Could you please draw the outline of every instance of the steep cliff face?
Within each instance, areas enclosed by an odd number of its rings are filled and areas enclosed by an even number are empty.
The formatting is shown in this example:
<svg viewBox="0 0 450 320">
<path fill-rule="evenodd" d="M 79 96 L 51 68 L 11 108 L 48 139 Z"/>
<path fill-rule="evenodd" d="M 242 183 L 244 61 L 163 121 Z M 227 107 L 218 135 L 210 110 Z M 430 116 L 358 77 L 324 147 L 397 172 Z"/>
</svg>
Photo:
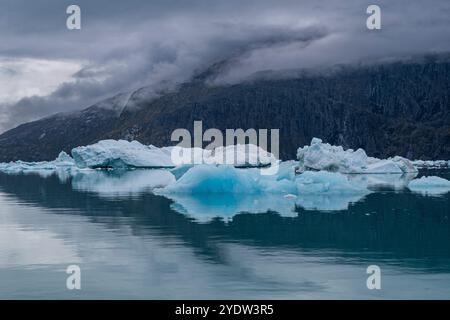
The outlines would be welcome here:
<svg viewBox="0 0 450 320">
<path fill-rule="evenodd" d="M 280 145 L 282 158 L 294 158 L 297 147 L 309 143 L 312 137 L 319 137 L 331 143 L 354 148 L 363 147 L 371 155 L 385 157 L 397 154 L 414 158 L 450 158 L 450 63 L 427 62 L 412 64 L 392 64 L 345 70 L 326 75 L 305 76 L 297 79 L 256 81 L 230 86 L 209 87 L 196 84 L 183 85 L 176 93 L 169 94 L 149 103 L 145 101 L 136 104 L 138 112 L 122 112 L 119 126 L 107 136 L 114 138 L 127 137 L 158 145 L 169 145 L 170 133 L 177 128 L 192 128 L 193 120 L 202 120 L 205 129 L 212 127 L 221 129 L 232 128 L 279 128 L 281 136 Z"/>
<path fill-rule="evenodd" d="M 309 143 L 313 136 L 321 138 L 325 141 L 353 148 L 363 147 L 370 155 L 384 157 L 398 154 L 412 158 L 441 158 L 450 159 L 450 62 L 430 60 L 414 63 L 397 63 L 355 68 L 347 68 L 327 74 L 322 73 L 303 75 L 291 79 L 267 78 L 230 86 L 210 86 L 197 79 L 157 98 L 149 99 L 143 98 L 139 91 L 132 94 L 120 115 L 107 109 L 93 107 L 66 118 L 57 116 L 20 126 L 0 136 L 0 161 L 19 159 L 28 160 L 54 159 L 59 151 L 107 138 L 136 139 L 143 143 L 160 146 L 172 144 L 170 138 L 172 131 L 177 128 L 192 129 L 194 120 L 202 120 L 204 129 L 213 128 L 223 129 L 230 128 L 280 129 L 280 151 L 283 158 L 294 158 L 297 147 Z"/>
</svg>

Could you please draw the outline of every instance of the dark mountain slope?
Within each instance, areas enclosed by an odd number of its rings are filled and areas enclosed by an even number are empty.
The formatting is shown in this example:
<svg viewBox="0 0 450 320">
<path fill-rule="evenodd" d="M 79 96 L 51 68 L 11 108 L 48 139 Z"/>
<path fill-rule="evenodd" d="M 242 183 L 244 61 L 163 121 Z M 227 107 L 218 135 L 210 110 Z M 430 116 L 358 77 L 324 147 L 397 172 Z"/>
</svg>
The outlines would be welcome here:
<svg viewBox="0 0 450 320">
<path fill-rule="evenodd" d="M 203 120 L 204 130 L 211 127 L 220 129 L 233 128 L 280 128 L 281 137 L 280 146 L 283 158 L 293 158 L 297 147 L 309 143 L 312 136 L 320 137 L 329 142 L 354 148 L 363 147 L 372 155 L 385 157 L 398 154 L 414 158 L 450 158 L 450 63 L 428 62 L 407 65 L 401 63 L 338 71 L 328 75 L 305 76 L 298 79 L 257 81 L 232 86 L 214 87 L 192 84 L 182 86 L 178 92 L 166 95 L 152 102 L 140 101 L 139 111 L 131 112 L 124 111 L 117 127 L 108 137 L 116 138 L 127 137 L 158 145 L 169 145 L 170 133 L 177 128 L 192 128 L 193 120 Z"/>
<path fill-rule="evenodd" d="M 112 130 L 116 126 L 121 111 L 126 101 L 126 96 L 122 95 L 118 95 L 81 111 L 69 113 L 61 113 L 32 122 L 23 124 L 13 129 L 6 132 L 0 136 L 0 162 L 18 160 L 31 161 L 50 160 L 56 158 L 60 151 L 70 152 L 74 146 L 90 144 L 96 141 L 100 135 L 104 134 Z"/>
<path fill-rule="evenodd" d="M 118 138 L 135 139 L 147 144 L 169 145 L 172 131 L 177 128 L 192 128 L 194 120 L 202 120 L 204 130 L 211 127 L 220 129 L 233 128 L 280 128 L 280 145 L 282 158 L 294 158 L 297 147 L 309 143 L 313 136 L 319 137 L 328 142 L 354 148 L 362 147 L 371 155 L 383 157 L 399 154 L 411 158 L 441 158 L 450 159 L 450 61 L 429 60 L 413 63 L 395 63 L 362 67 L 346 67 L 327 73 L 306 73 L 287 80 L 272 74 L 264 80 L 256 80 L 231 86 L 207 86 L 199 78 L 155 99 L 144 99 L 138 90 L 133 94 L 118 118 L 115 112 L 93 107 L 66 119 L 60 118 L 53 120 L 45 119 L 18 127 L 0 136 L 0 161 L 17 159 L 30 160 L 53 159 L 60 151 L 106 138 Z M 46 136 L 39 139 L 44 131 Z"/>
</svg>

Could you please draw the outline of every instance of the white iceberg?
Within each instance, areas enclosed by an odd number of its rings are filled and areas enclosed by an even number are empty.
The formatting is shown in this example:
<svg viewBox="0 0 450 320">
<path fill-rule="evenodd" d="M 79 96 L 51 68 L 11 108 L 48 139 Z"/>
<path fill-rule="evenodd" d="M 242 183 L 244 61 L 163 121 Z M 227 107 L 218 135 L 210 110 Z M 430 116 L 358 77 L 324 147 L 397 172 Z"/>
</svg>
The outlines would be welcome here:
<svg viewBox="0 0 450 320">
<path fill-rule="evenodd" d="M 420 169 L 438 169 L 450 167 L 450 160 L 415 160 L 411 162 L 415 165 L 413 166 L 415 166 Z"/>
<path fill-rule="evenodd" d="M 74 160 L 66 153 L 63 150 L 56 159 L 52 161 L 30 162 L 21 161 L 17 161 L 6 163 L 0 163 L 0 172 L 11 174 L 24 173 L 34 173 L 39 174 L 42 176 L 48 176 L 56 172 L 69 172 L 74 168 L 75 164 Z"/>
<path fill-rule="evenodd" d="M 444 194 L 450 191 L 450 181 L 436 176 L 429 176 L 427 177 L 425 176 L 418 179 L 413 180 L 409 183 L 408 187 L 411 191 L 419 193 L 426 195 L 439 195 Z"/>
<path fill-rule="evenodd" d="M 167 147 L 159 148 L 151 145 L 149 146 L 144 145 L 137 141 L 115 140 L 103 140 L 94 144 L 75 148 L 71 152 L 77 166 L 81 168 L 167 168 L 183 165 L 209 164 L 213 165 L 220 164 L 229 164 L 238 167 L 262 167 L 277 163 L 277 160 L 274 155 L 257 146 L 249 144 L 243 145 L 232 145 L 224 147 L 218 147 L 213 150 L 197 148 Z"/>
<path fill-rule="evenodd" d="M 277 160 L 274 155 L 255 145 L 251 144 L 239 145 L 231 145 L 224 147 L 218 147 L 212 150 L 208 155 L 206 159 L 206 163 L 219 164 L 231 164 L 237 167 L 253 167 L 266 166 L 271 164 L 277 162 Z"/>
<path fill-rule="evenodd" d="M 73 148 L 71 153 L 76 165 L 81 168 L 128 168 L 132 167 L 137 168 L 156 168 L 173 167 L 174 165 L 171 160 L 170 149 L 166 148 L 159 148 L 152 146 L 146 146 L 136 141 L 131 142 L 124 140 L 103 140 L 91 145 Z"/>
<path fill-rule="evenodd" d="M 389 159 L 379 159 L 367 156 L 363 149 L 359 149 L 355 151 L 351 149 L 344 150 L 342 146 L 333 146 L 327 143 L 323 143 L 321 139 L 313 138 L 310 146 L 305 146 L 297 150 L 297 158 L 299 162 L 298 170 L 301 172 L 311 170 L 323 170 L 333 172 L 366 174 L 381 173 L 393 173 L 397 174 L 418 172 L 412 162 L 405 158 L 397 156 Z"/>
<path fill-rule="evenodd" d="M 270 193 L 288 195 L 298 195 L 314 193 L 341 194 L 365 194 L 370 192 L 367 188 L 367 182 L 353 181 L 345 174 L 323 171 L 306 171 L 298 175 L 295 174 L 295 162 L 289 161 L 280 163 L 280 169 L 276 175 L 265 176 L 260 174 L 259 170 L 255 168 L 241 169 L 226 165 L 199 165 L 188 168 L 176 169 L 171 171 L 179 170 L 182 172 L 174 172 L 178 177 L 176 182 L 158 191 L 164 194 L 252 194 Z"/>
<path fill-rule="evenodd" d="M 272 153 L 268 152 L 260 147 L 252 144 L 240 144 L 236 145 L 222 146 L 212 149 L 190 148 L 184 148 L 177 146 L 171 148 L 172 160 L 175 165 L 182 165 L 205 164 L 217 165 L 224 164 L 242 168 L 253 167 L 263 167 L 279 163 L 277 159 Z"/>
</svg>

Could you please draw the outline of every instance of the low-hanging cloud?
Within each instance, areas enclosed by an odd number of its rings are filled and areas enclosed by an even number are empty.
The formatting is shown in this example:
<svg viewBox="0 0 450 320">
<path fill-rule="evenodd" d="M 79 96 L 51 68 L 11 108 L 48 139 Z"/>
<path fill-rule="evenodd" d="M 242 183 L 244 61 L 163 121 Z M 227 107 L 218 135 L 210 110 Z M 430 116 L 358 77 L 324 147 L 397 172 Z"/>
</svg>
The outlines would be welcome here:
<svg viewBox="0 0 450 320">
<path fill-rule="evenodd" d="M 226 60 L 226 66 L 214 80 L 214 84 L 226 84 L 239 82 L 260 71 L 321 67 L 338 63 L 351 63 L 369 59 L 385 58 L 433 52 L 450 51 L 448 40 L 450 4 L 445 0 L 433 0 L 425 9 L 419 0 L 377 1 L 382 9 L 382 30 L 369 32 L 365 26 L 369 1 L 350 0 L 346 1 L 324 0 L 315 1 L 291 0 L 208 1 L 204 0 L 176 1 L 155 0 L 149 1 L 130 0 L 116 3 L 104 0 L 95 1 L 81 0 L 76 2 L 82 9 L 82 30 L 70 31 L 65 28 L 65 8 L 72 3 L 68 1 L 40 0 L 31 2 L 22 0 L 1 0 L 0 19 L 0 57 L 20 61 L 24 59 L 38 59 L 52 62 L 71 61 L 79 65 L 67 81 L 63 81 L 50 93 L 42 95 L 25 95 L 13 101 L 0 101 L 0 132 L 21 123 L 51 114 L 84 108 L 102 99 L 142 87 L 159 87 L 161 83 L 173 84 L 185 81 L 214 62 Z M 0 65 L 0 70 L 13 80 L 17 71 Z"/>
</svg>

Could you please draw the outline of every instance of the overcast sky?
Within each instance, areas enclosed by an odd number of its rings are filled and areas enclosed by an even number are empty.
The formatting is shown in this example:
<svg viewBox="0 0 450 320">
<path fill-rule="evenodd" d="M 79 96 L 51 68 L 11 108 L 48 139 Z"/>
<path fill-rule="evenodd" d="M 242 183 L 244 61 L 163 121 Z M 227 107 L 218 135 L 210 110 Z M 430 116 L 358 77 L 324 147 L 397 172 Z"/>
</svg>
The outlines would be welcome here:
<svg viewBox="0 0 450 320">
<path fill-rule="evenodd" d="M 58 112 L 84 108 L 104 98 L 144 86 L 157 87 L 162 83 L 186 81 L 194 73 L 216 61 L 232 57 L 229 68 L 217 79 L 217 83 L 235 83 L 258 71 L 324 66 L 429 53 L 450 51 L 450 0 L 389 0 L 385 1 L 341 0 L 138 0 L 113 1 L 109 0 L 0 0 L 0 132 L 25 122 Z M 382 30 L 372 32 L 366 28 L 366 10 L 369 4 L 378 4 L 382 11 Z M 68 30 L 66 26 L 66 7 L 74 3 L 81 7 L 82 30 Z"/>
</svg>

